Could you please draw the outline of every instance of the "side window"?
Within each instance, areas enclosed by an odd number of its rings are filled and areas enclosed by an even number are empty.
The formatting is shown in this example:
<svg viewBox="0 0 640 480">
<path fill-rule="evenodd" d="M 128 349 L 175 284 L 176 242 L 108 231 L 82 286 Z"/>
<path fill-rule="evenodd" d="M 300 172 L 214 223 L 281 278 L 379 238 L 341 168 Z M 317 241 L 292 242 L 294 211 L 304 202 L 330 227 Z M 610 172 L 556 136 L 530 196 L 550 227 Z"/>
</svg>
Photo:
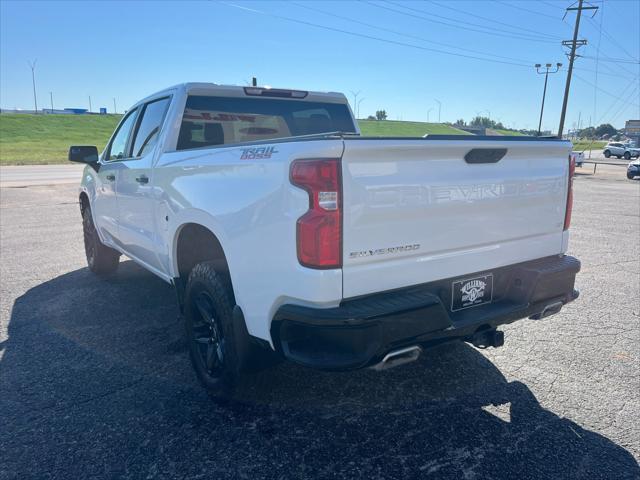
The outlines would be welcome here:
<svg viewBox="0 0 640 480">
<path fill-rule="evenodd" d="M 139 124 L 135 137 L 133 151 L 133 157 L 139 157 L 150 151 L 157 142 L 159 134 L 171 98 L 166 97 L 146 104 L 142 113 L 142 118 Z"/>
<path fill-rule="evenodd" d="M 127 149 L 128 139 L 135 123 L 137 115 L 137 109 L 128 113 L 126 117 L 120 125 L 111 143 L 107 157 L 109 161 L 122 159 L 130 156 Z"/>
</svg>

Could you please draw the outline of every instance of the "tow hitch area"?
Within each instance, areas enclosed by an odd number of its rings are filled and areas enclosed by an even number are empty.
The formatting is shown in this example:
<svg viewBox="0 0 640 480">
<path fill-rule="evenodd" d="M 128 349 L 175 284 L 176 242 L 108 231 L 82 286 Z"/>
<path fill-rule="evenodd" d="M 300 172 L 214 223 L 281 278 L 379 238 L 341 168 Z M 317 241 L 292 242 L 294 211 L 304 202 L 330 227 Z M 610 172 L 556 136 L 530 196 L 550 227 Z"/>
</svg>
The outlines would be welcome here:
<svg viewBox="0 0 640 480">
<path fill-rule="evenodd" d="M 381 362 L 372 366 L 371 368 L 378 371 L 389 369 L 400 365 L 412 362 L 418 359 L 422 351 L 422 348 L 418 346 L 409 347 L 393 351 L 384 356 Z"/>
<path fill-rule="evenodd" d="M 468 341 L 473 345 L 478 348 L 484 349 L 485 348 L 492 347 L 496 348 L 504 345 L 504 334 L 502 331 L 498 331 L 494 329 L 495 330 L 484 330 L 476 332 Z"/>
</svg>

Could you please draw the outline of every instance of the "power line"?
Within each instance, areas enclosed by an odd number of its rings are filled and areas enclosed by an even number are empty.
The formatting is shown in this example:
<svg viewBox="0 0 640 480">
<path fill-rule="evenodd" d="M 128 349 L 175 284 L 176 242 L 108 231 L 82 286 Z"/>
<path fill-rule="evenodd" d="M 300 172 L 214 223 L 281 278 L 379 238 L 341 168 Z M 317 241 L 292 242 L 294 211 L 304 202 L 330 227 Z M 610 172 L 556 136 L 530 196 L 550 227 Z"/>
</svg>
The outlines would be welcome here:
<svg viewBox="0 0 640 480">
<path fill-rule="evenodd" d="M 543 13 L 533 10 L 528 9 L 519 5 L 517 5 L 511 4 L 503 1 L 497 0 L 493 0 L 497 3 L 516 9 L 541 16 L 545 16 L 544 17 L 553 19 L 557 21 L 559 19 L 555 16 L 554 16 Z"/>
<path fill-rule="evenodd" d="M 585 56 L 581 56 L 582 58 L 595 59 L 601 61 L 601 62 L 612 63 L 618 63 L 627 64 L 640 65 L 640 61 L 634 61 L 616 58 L 605 57 L 601 57 L 598 59 L 596 57 L 583 55 Z"/>
<path fill-rule="evenodd" d="M 610 122 L 613 123 L 616 121 L 620 114 L 624 112 L 631 105 L 629 101 L 629 103 L 625 103 L 623 102 L 620 107 L 618 111 L 612 116 Z M 637 85 L 631 93 L 630 92 L 630 97 L 631 97 L 635 96 L 637 89 L 638 91 L 638 87 Z"/>
<path fill-rule="evenodd" d="M 478 54 L 489 57 L 492 57 L 509 60 L 516 62 L 524 62 L 525 60 L 518 58 L 509 57 L 487 53 L 480 51 L 456 46 L 440 42 L 433 41 L 422 37 L 402 32 L 377 25 L 372 24 L 323 10 L 296 2 L 289 2 L 289 3 L 308 10 L 324 14 L 336 18 L 362 25 L 371 28 L 384 31 L 409 38 L 416 39 L 428 43 L 445 47 Z"/>
<path fill-rule="evenodd" d="M 605 94 L 614 98 L 618 98 L 618 95 L 612 93 L 606 90 L 605 90 L 591 82 L 580 76 L 574 73 L 573 77 L 574 76 L 578 79 L 587 84 L 595 88 L 599 91 Z M 631 81 L 636 81 L 637 77 L 637 76 Z M 637 105 L 634 102 L 633 105 Z"/>
<path fill-rule="evenodd" d="M 544 34 L 538 31 L 519 26 L 514 27 L 513 25 L 508 23 L 499 21 L 491 18 L 482 16 L 475 13 L 470 13 L 467 11 L 453 7 L 449 5 L 441 4 L 432 0 L 428 3 L 430 3 L 443 8 L 477 18 L 493 23 L 508 27 L 508 28 L 515 29 L 519 31 L 526 31 L 534 33 L 537 36 L 551 38 L 549 39 L 561 40 L 562 37 L 556 35 Z"/>
<path fill-rule="evenodd" d="M 455 52 L 451 52 L 422 46 L 398 41 L 350 31 L 297 19 L 238 5 L 225 2 L 218 2 L 224 5 L 249 12 L 283 20 L 325 30 L 341 33 L 346 35 L 368 39 L 390 44 L 400 46 L 426 51 L 434 52 L 454 56 L 476 60 L 531 68 L 529 64 L 505 61 L 489 58 L 484 58 Z"/>
<path fill-rule="evenodd" d="M 634 62 L 638 62 L 638 59 L 632 54 L 627 51 L 613 36 L 609 34 L 605 27 L 604 29 L 603 27 L 602 31 L 605 36 L 612 44 L 618 48 L 624 53 L 629 56 L 629 58 L 633 60 Z M 595 25 L 595 22 L 590 18 L 588 18 L 589 21 Z"/>
<path fill-rule="evenodd" d="M 620 101 L 625 101 L 626 97 L 625 97 L 627 89 L 634 85 L 637 85 L 638 77 L 634 77 L 625 87 L 622 91 L 620 95 L 615 96 L 615 100 L 611 104 L 595 123 L 594 125 L 601 122 L 609 113 L 616 105 Z M 631 96 L 627 97 L 631 98 Z M 595 116 L 594 119 L 595 121 Z"/>
<path fill-rule="evenodd" d="M 433 19 L 430 17 L 450 18 L 428 13 L 429 17 L 422 15 L 418 15 L 377 4 L 367 0 L 361 0 L 377 8 L 384 9 L 392 12 L 433 23 L 439 24 L 467 31 L 472 31 L 495 36 L 511 38 L 528 41 L 551 44 L 556 42 L 550 40 L 538 38 L 534 38 L 530 36 L 525 36 L 512 34 L 505 32 L 501 33 L 494 30 L 483 30 L 476 28 L 464 27 L 459 24 L 475 25 L 467 22 L 463 22 L 459 20 L 453 20 L 457 23 L 449 23 Z M 385 1 L 386 3 L 406 9 L 406 10 L 418 12 L 426 14 L 427 12 Z M 486 29 L 490 27 L 482 26 L 482 28 Z"/>
</svg>

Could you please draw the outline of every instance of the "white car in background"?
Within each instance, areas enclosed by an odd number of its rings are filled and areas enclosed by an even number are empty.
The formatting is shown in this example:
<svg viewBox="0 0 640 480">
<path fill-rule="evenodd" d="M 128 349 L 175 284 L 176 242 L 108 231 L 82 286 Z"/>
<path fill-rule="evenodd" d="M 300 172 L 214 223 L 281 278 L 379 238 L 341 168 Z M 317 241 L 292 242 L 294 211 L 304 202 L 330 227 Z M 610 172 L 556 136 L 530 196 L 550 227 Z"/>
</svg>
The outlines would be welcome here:
<svg viewBox="0 0 640 480">
<path fill-rule="evenodd" d="M 619 159 L 623 157 L 628 160 L 632 158 L 636 158 L 640 157 L 640 149 L 632 147 L 619 142 L 613 142 L 606 145 L 603 151 L 605 158 L 609 158 L 613 155 Z"/>
</svg>

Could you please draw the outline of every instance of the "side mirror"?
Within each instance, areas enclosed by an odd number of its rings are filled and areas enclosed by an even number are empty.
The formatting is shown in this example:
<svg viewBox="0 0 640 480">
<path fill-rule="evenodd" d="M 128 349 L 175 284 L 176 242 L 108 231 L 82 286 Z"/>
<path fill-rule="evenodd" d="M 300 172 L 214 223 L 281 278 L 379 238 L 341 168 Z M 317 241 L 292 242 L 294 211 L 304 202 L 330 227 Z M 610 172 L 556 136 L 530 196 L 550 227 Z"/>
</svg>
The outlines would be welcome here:
<svg viewBox="0 0 640 480">
<path fill-rule="evenodd" d="M 72 162 L 84 163 L 89 164 L 97 164 L 99 158 L 98 151 L 96 146 L 71 146 L 69 150 L 68 156 L 68 160 Z"/>
</svg>

